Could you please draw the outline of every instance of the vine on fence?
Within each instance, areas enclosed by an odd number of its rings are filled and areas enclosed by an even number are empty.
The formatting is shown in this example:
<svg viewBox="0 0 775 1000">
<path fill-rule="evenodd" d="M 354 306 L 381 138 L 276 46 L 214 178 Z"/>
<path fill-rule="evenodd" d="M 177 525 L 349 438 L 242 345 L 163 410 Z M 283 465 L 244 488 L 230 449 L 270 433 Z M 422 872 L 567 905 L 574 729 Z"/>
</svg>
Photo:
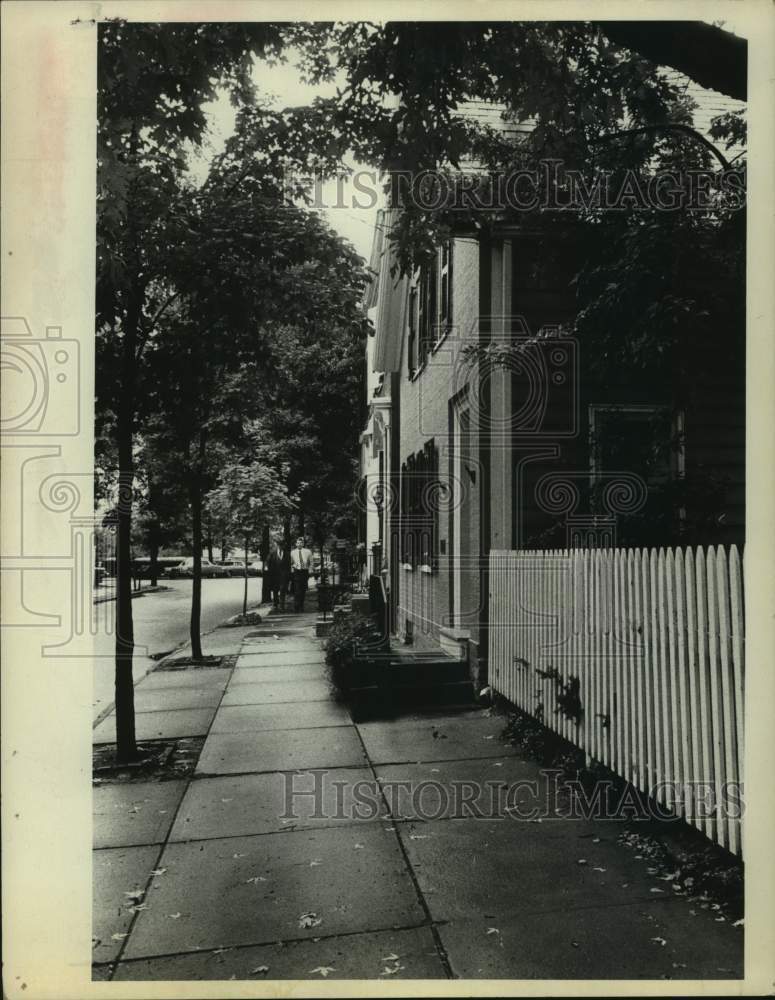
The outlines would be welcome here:
<svg viewBox="0 0 775 1000">
<path fill-rule="evenodd" d="M 580 682 L 578 677 L 571 675 L 566 683 L 562 676 L 556 668 L 550 667 L 546 670 L 535 667 L 536 672 L 543 680 L 551 680 L 555 681 L 556 703 L 555 712 L 559 712 L 566 718 L 578 725 L 581 720 L 583 709 L 580 697 Z M 540 701 L 536 713 L 537 717 L 543 719 L 544 705 Z"/>
</svg>

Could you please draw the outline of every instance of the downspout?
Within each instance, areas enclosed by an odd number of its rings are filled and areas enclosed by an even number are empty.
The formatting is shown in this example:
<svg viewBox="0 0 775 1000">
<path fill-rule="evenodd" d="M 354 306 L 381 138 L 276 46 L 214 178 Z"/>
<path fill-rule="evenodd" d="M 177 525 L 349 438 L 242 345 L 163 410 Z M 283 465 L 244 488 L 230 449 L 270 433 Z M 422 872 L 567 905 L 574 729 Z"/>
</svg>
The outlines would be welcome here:
<svg viewBox="0 0 775 1000">
<path fill-rule="evenodd" d="M 480 617 L 477 684 L 480 688 L 486 685 L 489 674 L 489 569 L 491 506 L 491 431 L 488 420 L 481 419 L 481 414 L 491 414 L 490 381 L 483 371 L 483 364 L 480 359 L 477 372 L 478 384 L 479 412 L 477 432 L 482 479 L 480 490 L 480 554 L 479 585 Z M 484 348 L 490 344 L 492 337 L 492 301 L 492 242 L 489 236 L 481 236 L 479 243 L 479 345 Z"/>
<path fill-rule="evenodd" d="M 390 463 L 388 473 L 388 480 L 390 487 L 388 494 L 390 505 L 389 528 L 386 548 L 390 575 L 389 616 L 388 620 L 391 633 L 396 634 L 398 630 L 397 611 L 396 603 L 399 585 L 400 547 L 399 499 L 400 493 L 400 405 L 401 371 L 390 373 L 390 389 L 392 405 L 390 435 Z"/>
</svg>

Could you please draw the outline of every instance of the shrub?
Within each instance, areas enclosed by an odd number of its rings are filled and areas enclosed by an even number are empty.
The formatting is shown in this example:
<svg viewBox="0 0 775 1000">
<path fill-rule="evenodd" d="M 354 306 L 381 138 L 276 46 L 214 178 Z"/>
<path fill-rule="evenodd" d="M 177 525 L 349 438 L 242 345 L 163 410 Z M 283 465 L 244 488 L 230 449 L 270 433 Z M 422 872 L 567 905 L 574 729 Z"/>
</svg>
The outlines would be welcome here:
<svg viewBox="0 0 775 1000">
<path fill-rule="evenodd" d="M 370 649 L 376 649 L 381 645 L 382 639 L 380 632 L 372 618 L 348 613 L 337 615 L 327 639 L 325 649 L 325 655 L 330 681 L 337 694 L 341 697 L 346 696 L 350 689 L 355 686 L 358 658 Z"/>
</svg>

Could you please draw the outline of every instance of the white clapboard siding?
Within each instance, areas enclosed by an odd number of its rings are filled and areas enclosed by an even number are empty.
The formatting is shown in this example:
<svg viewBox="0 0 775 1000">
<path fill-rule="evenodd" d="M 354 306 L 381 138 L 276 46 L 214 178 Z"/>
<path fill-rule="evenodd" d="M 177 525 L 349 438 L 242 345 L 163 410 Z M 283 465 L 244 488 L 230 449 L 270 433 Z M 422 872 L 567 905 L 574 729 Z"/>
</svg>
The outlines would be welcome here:
<svg viewBox="0 0 775 1000">
<path fill-rule="evenodd" d="M 494 550 L 490 555 L 490 680 L 495 690 L 526 713 L 541 715 L 545 724 L 689 822 L 730 851 L 742 855 L 742 812 L 744 689 L 744 598 L 742 560 L 736 547 L 700 549 L 520 551 Z M 561 712 L 557 703 L 558 686 L 566 687 L 577 678 L 582 711 L 577 722 Z"/>
</svg>

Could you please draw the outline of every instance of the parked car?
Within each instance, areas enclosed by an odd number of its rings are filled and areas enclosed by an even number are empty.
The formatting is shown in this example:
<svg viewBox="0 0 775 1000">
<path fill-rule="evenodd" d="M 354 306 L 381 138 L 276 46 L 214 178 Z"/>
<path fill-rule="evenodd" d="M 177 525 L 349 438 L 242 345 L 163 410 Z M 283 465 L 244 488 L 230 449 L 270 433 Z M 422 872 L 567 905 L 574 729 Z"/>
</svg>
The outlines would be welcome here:
<svg viewBox="0 0 775 1000">
<path fill-rule="evenodd" d="M 224 566 L 212 563 L 208 560 L 203 558 L 201 561 L 201 573 L 203 578 L 224 578 L 230 575 L 229 570 Z M 170 568 L 168 575 L 172 579 L 189 578 L 193 577 L 193 556 L 185 559 L 178 565 Z"/>
<path fill-rule="evenodd" d="M 222 568 L 226 569 L 230 577 L 240 577 L 244 576 L 245 567 L 243 561 L 231 560 L 227 560 L 219 564 Z"/>
</svg>

